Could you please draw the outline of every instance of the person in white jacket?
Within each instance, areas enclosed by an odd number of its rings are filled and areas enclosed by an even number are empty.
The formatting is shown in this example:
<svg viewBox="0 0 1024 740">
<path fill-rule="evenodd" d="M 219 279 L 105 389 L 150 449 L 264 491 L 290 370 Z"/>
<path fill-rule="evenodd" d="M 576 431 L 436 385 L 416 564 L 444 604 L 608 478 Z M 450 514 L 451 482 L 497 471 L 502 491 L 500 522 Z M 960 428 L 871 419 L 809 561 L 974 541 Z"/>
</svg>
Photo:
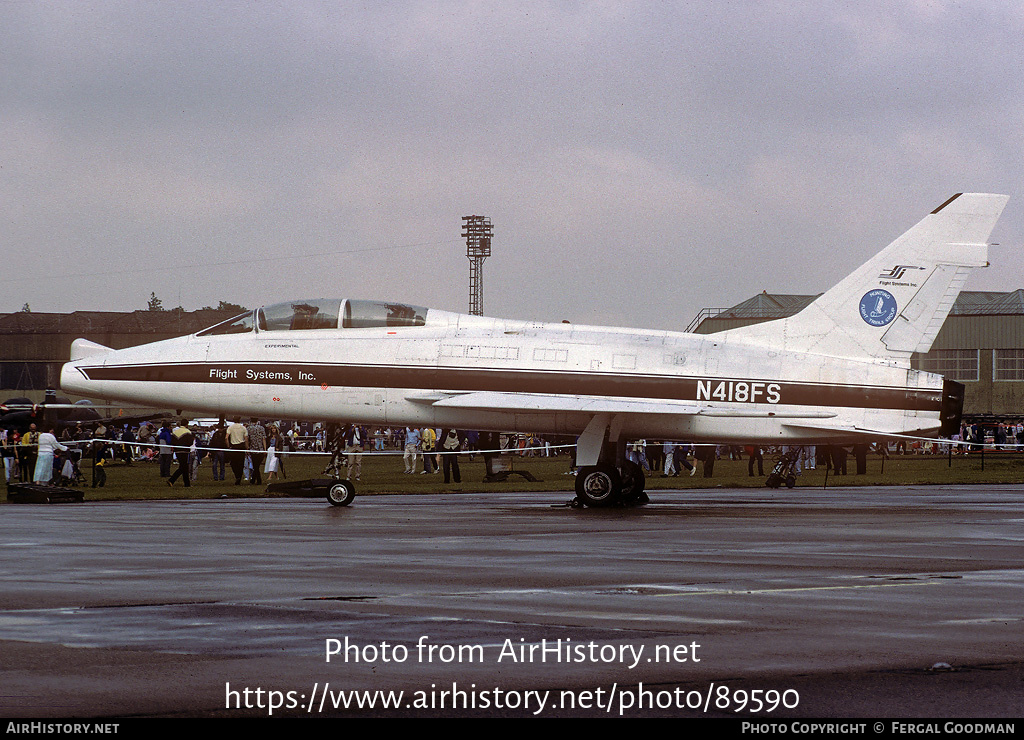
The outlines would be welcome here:
<svg viewBox="0 0 1024 740">
<path fill-rule="evenodd" d="M 51 428 L 47 431 L 39 435 L 38 448 L 34 479 L 38 483 L 47 483 L 52 480 L 55 450 L 66 451 L 68 448 L 60 443 L 54 434 L 55 429 Z"/>
</svg>

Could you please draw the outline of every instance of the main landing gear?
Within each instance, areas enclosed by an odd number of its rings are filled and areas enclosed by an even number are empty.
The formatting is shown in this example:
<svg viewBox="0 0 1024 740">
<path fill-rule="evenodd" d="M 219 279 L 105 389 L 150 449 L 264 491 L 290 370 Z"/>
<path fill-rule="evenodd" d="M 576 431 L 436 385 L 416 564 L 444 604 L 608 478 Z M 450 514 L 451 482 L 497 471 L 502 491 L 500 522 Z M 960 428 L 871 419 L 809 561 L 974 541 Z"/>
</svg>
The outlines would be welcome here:
<svg viewBox="0 0 1024 740">
<path fill-rule="evenodd" d="M 619 440 L 616 420 L 605 414 L 598 414 L 590 423 L 577 442 L 577 457 L 576 496 L 570 504 L 579 507 L 637 506 L 650 502 L 645 490 L 645 477 L 641 467 L 625 458 L 625 440 Z M 614 437 L 606 441 L 606 436 Z"/>
<path fill-rule="evenodd" d="M 642 468 L 629 460 L 624 460 L 622 466 L 621 473 L 616 467 L 606 463 L 580 467 L 576 478 L 577 503 L 589 507 L 634 506 L 648 503 L 649 499 L 645 491 L 645 478 Z"/>
</svg>

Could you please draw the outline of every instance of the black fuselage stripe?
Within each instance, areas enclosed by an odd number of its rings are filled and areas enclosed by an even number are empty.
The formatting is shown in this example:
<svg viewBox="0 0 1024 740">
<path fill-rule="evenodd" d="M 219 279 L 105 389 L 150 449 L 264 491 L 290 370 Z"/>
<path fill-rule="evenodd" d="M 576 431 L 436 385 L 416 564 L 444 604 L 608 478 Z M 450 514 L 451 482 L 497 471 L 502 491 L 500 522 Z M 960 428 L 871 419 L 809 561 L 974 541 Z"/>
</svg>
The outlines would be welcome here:
<svg viewBox="0 0 1024 740">
<path fill-rule="evenodd" d="M 91 380 L 188 383 L 417 388 L 446 391 L 484 391 L 559 394 L 606 397 L 652 398 L 715 403 L 726 402 L 927 411 L 939 411 L 942 404 L 941 390 L 808 383 L 766 380 L 561 372 L 532 370 L 476 369 L 442 367 L 284 363 L 167 363 L 157 364 L 79 367 L 83 374 Z"/>
</svg>

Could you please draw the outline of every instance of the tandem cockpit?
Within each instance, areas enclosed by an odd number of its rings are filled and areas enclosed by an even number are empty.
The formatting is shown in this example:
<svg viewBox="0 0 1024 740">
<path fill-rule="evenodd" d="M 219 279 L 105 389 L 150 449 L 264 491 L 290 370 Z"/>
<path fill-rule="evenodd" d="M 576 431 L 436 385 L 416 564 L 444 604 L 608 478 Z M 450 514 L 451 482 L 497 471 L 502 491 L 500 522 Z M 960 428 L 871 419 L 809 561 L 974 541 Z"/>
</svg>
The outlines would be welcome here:
<svg viewBox="0 0 1024 740">
<path fill-rule="evenodd" d="M 328 329 L 414 327 L 426 325 L 428 308 L 405 304 L 382 301 L 321 298 L 284 302 L 258 308 L 198 332 L 197 337 L 247 333 L 254 331 L 303 331 Z"/>
</svg>

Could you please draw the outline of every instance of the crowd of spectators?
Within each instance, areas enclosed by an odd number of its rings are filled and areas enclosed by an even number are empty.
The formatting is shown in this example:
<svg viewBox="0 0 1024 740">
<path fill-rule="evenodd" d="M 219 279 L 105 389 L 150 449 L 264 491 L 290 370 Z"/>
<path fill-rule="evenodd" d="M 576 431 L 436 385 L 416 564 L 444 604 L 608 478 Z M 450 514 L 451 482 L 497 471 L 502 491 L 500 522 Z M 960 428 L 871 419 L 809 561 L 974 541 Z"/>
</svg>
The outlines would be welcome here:
<svg viewBox="0 0 1024 740">
<path fill-rule="evenodd" d="M 144 422 L 138 425 L 64 425 L 59 434 L 55 428 L 38 429 L 34 423 L 25 433 L 0 429 L 0 449 L 6 481 L 53 482 L 71 486 L 87 484 L 85 470 L 91 469 L 91 486 L 102 487 L 106 481 L 106 468 L 116 462 L 127 466 L 146 461 L 157 461 L 160 475 L 171 486 L 181 480 L 186 487 L 195 479 L 203 460 L 209 460 L 213 481 L 226 481 L 229 466 L 236 485 L 258 485 L 287 477 L 287 460 L 289 453 L 315 451 L 332 455 L 323 472 L 359 481 L 364 452 L 394 452 L 401 456 L 405 474 L 444 474 L 445 481 L 460 482 L 459 456 L 464 453 L 471 459 L 485 448 L 495 447 L 505 453 L 528 457 L 570 455 L 569 473 L 575 472 L 575 439 L 532 434 L 482 435 L 472 430 L 434 428 L 390 427 L 313 423 L 267 422 L 237 419 L 211 423 L 178 421 Z M 846 446 L 803 446 L 796 454 L 796 472 L 821 465 L 845 476 L 848 456 L 853 453 L 858 474 L 865 472 L 865 460 L 871 446 L 880 454 L 969 454 L 985 445 L 997 449 L 1024 450 L 1024 422 L 997 422 L 984 425 L 966 424 L 950 440 L 903 440 Z M 638 440 L 627 445 L 627 458 L 648 473 L 674 477 L 684 471 L 693 476 L 700 461 L 704 477 L 711 477 L 717 459 L 748 460 L 748 475 L 764 476 L 764 457 L 786 453 L 786 447 L 706 445 Z"/>
</svg>

